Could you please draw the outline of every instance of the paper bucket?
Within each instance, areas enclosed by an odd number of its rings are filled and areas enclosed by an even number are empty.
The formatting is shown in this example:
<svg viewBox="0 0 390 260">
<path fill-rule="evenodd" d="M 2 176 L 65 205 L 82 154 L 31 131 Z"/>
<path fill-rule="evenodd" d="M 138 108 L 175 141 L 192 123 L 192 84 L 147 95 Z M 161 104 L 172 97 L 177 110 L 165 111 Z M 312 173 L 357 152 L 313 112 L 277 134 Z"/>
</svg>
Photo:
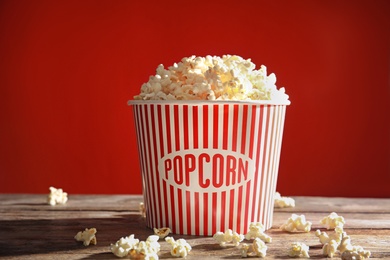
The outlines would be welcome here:
<svg viewBox="0 0 390 260">
<path fill-rule="evenodd" d="M 286 105 L 276 105 L 266 101 L 261 102 L 227 101 L 128 101 L 133 108 L 137 139 L 140 165 L 143 181 L 143 191 L 147 225 L 151 228 L 169 227 L 174 234 L 204 235 L 211 236 L 217 232 L 229 229 L 242 234 L 246 234 L 250 222 L 261 222 L 268 230 L 272 225 L 274 195 L 276 187 L 281 147 Z"/>
</svg>

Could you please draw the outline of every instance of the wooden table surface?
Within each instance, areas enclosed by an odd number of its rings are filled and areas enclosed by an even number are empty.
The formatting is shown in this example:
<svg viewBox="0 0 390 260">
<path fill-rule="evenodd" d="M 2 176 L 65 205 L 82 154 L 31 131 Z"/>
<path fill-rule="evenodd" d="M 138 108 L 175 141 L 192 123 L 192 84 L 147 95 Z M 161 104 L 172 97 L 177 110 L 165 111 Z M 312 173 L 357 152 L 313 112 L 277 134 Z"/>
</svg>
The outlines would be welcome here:
<svg viewBox="0 0 390 260">
<path fill-rule="evenodd" d="M 111 253 L 110 244 L 115 242 L 122 237 L 134 234 L 137 239 L 144 240 L 154 232 L 145 226 L 145 219 L 140 216 L 138 208 L 143 197 L 136 195 L 69 195 L 69 201 L 64 205 L 51 206 L 46 203 L 47 195 L 0 194 L 0 259 L 120 259 Z M 314 233 L 316 229 L 327 230 L 318 222 L 324 217 L 334 211 L 345 218 L 346 222 L 344 229 L 351 238 L 353 244 L 362 246 L 365 250 L 371 250 L 371 258 L 390 258 L 390 199 L 303 197 L 294 197 L 296 204 L 296 208 L 275 209 L 273 227 L 265 233 L 272 237 L 273 241 L 268 243 L 267 258 L 280 259 L 289 259 L 287 252 L 289 244 L 296 241 L 306 243 L 310 248 L 309 254 L 311 258 L 318 259 L 327 258 L 322 255 L 319 240 Z M 210 237 L 202 237 L 178 235 L 172 235 L 175 239 L 184 237 L 193 248 L 187 259 L 193 259 L 202 258 L 241 259 L 239 249 L 234 247 L 222 248 Z M 313 222 L 312 229 L 309 233 L 290 233 L 282 232 L 279 228 L 293 213 L 304 214 L 307 220 Z M 77 232 L 92 227 L 97 229 L 97 245 L 84 246 L 81 242 L 77 242 L 74 238 Z M 160 259 L 171 259 L 168 243 L 161 241 Z"/>
</svg>

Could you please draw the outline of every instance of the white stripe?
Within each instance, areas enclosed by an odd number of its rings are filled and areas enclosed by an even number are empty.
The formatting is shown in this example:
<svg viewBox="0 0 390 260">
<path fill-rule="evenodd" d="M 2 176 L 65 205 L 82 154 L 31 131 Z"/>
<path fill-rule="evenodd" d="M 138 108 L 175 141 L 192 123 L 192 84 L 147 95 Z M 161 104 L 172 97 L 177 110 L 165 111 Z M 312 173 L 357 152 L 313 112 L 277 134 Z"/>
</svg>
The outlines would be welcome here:
<svg viewBox="0 0 390 260">
<path fill-rule="evenodd" d="M 237 128 L 237 152 L 241 153 L 241 139 L 242 141 L 241 134 L 240 135 L 242 128 L 243 120 L 242 116 L 243 112 L 242 107 L 240 104 L 237 108 L 238 108 L 238 125 L 236 126 Z M 240 199 L 239 196 L 239 187 L 238 187 L 234 189 L 234 198 L 235 196 L 234 204 L 234 208 L 233 212 L 238 212 L 238 200 Z M 233 230 L 237 230 L 237 219 L 235 218 L 233 218 Z"/>
<path fill-rule="evenodd" d="M 202 149 L 204 147 L 203 142 L 203 106 L 199 106 L 198 109 L 198 149 Z M 204 206 L 203 193 L 199 192 L 199 201 L 198 205 L 199 211 L 199 224 L 198 222 L 199 228 L 199 234 L 202 235 L 205 233 L 204 230 L 204 215 L 201 213 L 204 212 Z"/>
<path fill-rule="evenodd" d="M 205 233 L 204 230 L 204 215 L 202 213 L 204 209 L 204 204 L 203 193 L 200 193 L 199 191 L 199 201 L 198 205 L 199 209 L 199 234 L 202 235 Z"/>
<path fill-rule="evenodd" d="M 247 127 L 246 129 L 245 150 L 245 154 L 248 158 L 249 156 L 250 142 L 254 141 L 250 139 L 250 135 L 252 124 L 251 126 L 252 106 L 246 105 L 246 104 L 242 106 L 246 106 L 248 108 L 247 111 L 247 117 L 245 118 Z M 246 209 L 246 197 L 248 192 L 247 188 L 247 184 L 245 183 L 243 187 L 242 197 L 240 199 L 242 202 L 240 224 L 239 231 L 240 229 L 241 233 L 245 232 L 243 230 L 246 219 L 246 217 L 248 213 Z M 252 175 L 253 177 L 253 173 L 249 173 Z"/>
<path fill-rule="evenodd" d="M 171 139 L 171 151 L 175 151 L 176 149 L 176 142 L 179 142 L 179 140 L 176 140 L 175 120 L 179 120 L 179 118 L 175 118 L 174 107 L 174 105 L 170 105 L 170 113 Z M 174 201 L 174 205 L 170 206 L 174 208 L 175 219 L 175 223 L 171 223 L 176 225 L 175 226 L 177 234 L 179 231 L 179 209 L 178 192 L 178 188 L 174 187 L 173 190 L 173 194 L 170 194 L 171 198 L 173 195 Z"/>
<path fill-rule="evenodd" d="M 218 107 L 218 132 L 222 134 L 221 138 L 218 141 L 218 146 L 217 148 L 221 150 L 223 149 L 223 135 L 227 135 L 229 134 L 228 129 L 224 129 L 224 106 L 225 105 L 221 104 Z M 218 192 L 217 194 L 216 201 L 217 205 L 216 206 L 216 228 L 217 232 L 220 229 L 221 225 L 221 220 L 222 218 L 226 219 L 227 214 L 224 212 L 222 212 L 223 205 L 221 204 L 226 204 L 226 202 L 222 202 L 222 192 Z M 223 183 L 223 185 L 225 185 L 226 181 L 225 179 Z M 220 231 L 224 232 L 224 229 Z M 226 180 L 226 175 L 224 177 Z"/>
<path fill-rule="evenodd" d="M 230 130 L 227 132 L 228 136 L 227 141 L 227 149 L 228 151 L 232 151 L 233 143 L 233 131 L 234 127 L 238 127 L 233 125 L 234 119 L 234 105 L 230 104 L 228 106 L 228 114 L 229 112 L 228 119 L 228 127 L 226 127 Z M 234 216 L 230 214 L 230 191 L 226 191 L 226 197 L 225 218 L 225 229 L 229 229 L 230 218 L 234 218 Z"/>
<path fill-rule="evenodd" d="M 161 207 L 161 212 L 159 212 L 160 216 L 159 221 L 159 226 L 158 228 L 164 227 L 166 222 L 165 215 L 164 213 L 165 211 L 164 195 L 162 177 L 161 175 L 164 173 L 159 172 L 158 175 L 159 177 L 157 181 L 157 185 L 158 185 L 160 189 L 159 200 Z M 159 129 L 159 121 L 161 120 L 158 115 L 158 107 L 162 105 L 155 105 L 154 108 L 154 112 L 155 116 L 154 118 L 156 130 L 156 143 L 155 147 L 156 151 L 156 157 L 157 155 L 156 162 L 158 166 L 160 159 L 161 161 L 160 141 L 160 137 L 164 139 Z"/>
<path fill-rule="evenodd" d="M 142 135 L 142 140 L 144 140 L 144 144 L 142 148 L 143 152 L 143 159 L 144 165 L 143 170 L 144 182 L 147 200 L 145 204 L 146 208 L 149 213 L 148 220 L 149 226 L 151 227 L 153 226 L 151 210 L 152 206 L 151 202 L 150 187 L 149 176 L 148 172 L 149 166 L 149 159 L 147 155 L 148 149 L 147 131 L 146 122 L 144 111 L 144 106 L 140 106 L 140 115 L 142 127 L 143 128 Z"/>
<path fill-rule="evenodd" d="M 179 196 L 180 195 L 176 194 L 177 198 L 177 204 L 178 206 L 176 222 L 179 228 L 180 228 L 180 223 L 182 223 L 183 228 L 182 232 L 186 232 L 187 228 L 186 209 L 186 198 L 185 189 L 183 189 L 177 188 L 178 192 L 182 193 L 181 194 L 182 200 L 181 205 L 179 205 Z M 183 151 L 184 149 L 184 125 L 187 123 L 188 126 L 188 122 L 185 122 L 188 118 L 184 118 L 183 107 L 184 106 L 178 106 L 178 117 L 174 121 L 178 120 L 179 134 L 179 140 L 175 141 L 178 142 L 179 146 L 179 151 Z M 182 214 L 182 218 L 180 220 L 180 210 Z M 185 178 L 183 175 L 183 180 L 185 183 Z"/>
<path fill-rule="evenodd" d="M 259 168 L 259 181 L 257 185 L 258 185 L 259 194 L 256 198 L 257 202 L 256 204 L 255 219 L 257 219 L 257 221 L 262 222 L 263 220 L 261 216 L 262 216 L 262 211 L 260 206 L 263 204 L 264 192 L 263 186 L 260 185 L 263 181 L 265 174 L 263 171 L 264 159 L 265 145 L 265 141 L 266 135 L 265 137 L 266 129 L 266 123 L 268 119 L 267 117 L 268 107 L 265 105 L 263 108 L 262 129 L 262 131 L 260 143 L 261 147 L 260 147 Z M 262 198 L 261 200 L 259 199 Z"/>
<path fill-rule="evenodd" d="M 189 203 L 190 209 L 190 213 L 191 229 L 189 230 L 187 226 L 185 226 L 185 230 L 187 230 L 187 233 L 193 235 L 195 234 L 195 225 L 198 225 L 195 221 L 195 206 L 196 208 L 195 201 L 195 193 L 197 192 L 190 192 L 189 201 L 186 203 Z M 187 120 L 188 126 L 188 147 L 189 151 L 194 149 L 193 142 L 194 131 L 193 130 L 194 126 L 193 111 L 193 106 L 188 105 L 188 122 Z M 186 211 L 186 207 L 184 210 Z"/>
<path fill-rule="evenodd" d="M 257 150 L 258 145 L 259 139 L 258 141 L 259 135 L 259 124 L 260 112 L 261 108 L 258 106 L 255 107 L 256 111 L 256 115 L 254 125 L 253 150 L 252 159 L 256 164 Z M 253 174 L 250 187 L 251 191 L 251 195 L 249 197 L 249 206 L 246 220 L 248 224 L 253 221 L 254 223 L 255 221 L 251 219 L 253 211 L 255 210 L 253 207 L 253 200 L 255 195 L 258 194 L 259 190 L 257 190 L 257 183 L 255 183 L 256 176 Z M 258 172 L 258 165 L 255 164 L 254 173 L 256 173 L 256 169 Z"/>
<path fill-rule="evenodd" d="M 156 208 L 154 213 L 156 218 L 156 223 L 154 223 L 154 227 L 155 227 L 159 226 L 158 221 L 160 221 L 160 213 L 158 208 L 159 202 L 159 197 L 157 193 L 157 187 L 158 183 L 156 169 L 155 167 L 157 164 L 154 157 L 154 151 L 156 150 L 157 146 L 154 142 L 153 138 L 154 132 L 152 128 L 152 114 L 154 113 L 151 108 L 151 106 L 149 103 L 148 108 L 148 121 L 150 132 L 149 130 L 149 135 L 148 139 L 150 140 L 150 146 L 151 158 L 149 158 L 150 169 L 149 173 L 150 179 L 152 186 L 149 186 L 153 189 L 152 191 L 152 195 L 154 192 L 154 199 L 153 197 L 155 208 Z"/>
<path fill-rule="evenodd" d="M 172 207 L 171 202 L 170 186 L 167 182 L 166 184 L 166 191 L 167 202 L 166 209 L 165 209 L 168 214 L 168 227 L 173 228 L 171 214 L 170 208 Z M 162 118 L 166 119 L 165 120 L 163 127 L 164 137 L 167 137 L 168 135 L 172 136 L 171 131 L 168 134 L 168 130 L 167 126 L 170 125 L 171 125 L 171 121 L 167 121 L 167 118 L 166 107 L 170 108 L 170 105 L 165 105 L 163 108 Z M 168 151 L 168 146 L 171 146 L 171 144 L 168 144 L 168 138 L 164 138 L 164 155 L 167 155 Z"/>
<path fill-rule="evenodd" d="M 280 128 L 281 124 L 281 106 L 276 106 L 275 109 L 275 122 L 275 141 L 274 162 L 274 170 L 272 176 L 272 183 L 270 189 L 271 189 L 270 194 L 271 197 L 269 205 L 270 212 L 270 216 L 269 227 L 273 226 L 272 225 L 272 220 L 274 201 L 274 194 L 276 190 L 277 178 L 278 177 L 279 161 L 281 145 L 281 134 L 280 136 L 281 130 Z"/>
<path fill-rule="evenodd" d="M 213 116 L 213 105 L 209 105 L 208 108 L 208 147 L 209 149 L 213 147 L 213 143 L 214 137 L 213 133 L 214 131 L 214 120 L 215 120 Z M 212 194 L 210 191 L 207 195 L 208 197 L 208 233 L 209 235 L 212 234 L 212 219 L 213 213 L 212 215 L 213 210 L 212 199 Z"/>
<path fill-rule="evenodd" d="M 267 176 L 267 180 L 265 188 L 266 193 L 265 194 L 265 199 L 263 209 L 264 207 L 265 212 L 264 216 L 265 220 L 263 221 L 266 223 L 266 227 L 267 229 L 269 224 L 268 221 L 268 202 L 270 199 L 269 193 L 271 174 L 272 176 L 272 154 L 274 145 L 273 142 L 273 135 L 274 111 L 274 107 L 270 105 L 269 129 L 268 132 L 269 133 L 268 137 L 267 148 Z"/>
</svg>

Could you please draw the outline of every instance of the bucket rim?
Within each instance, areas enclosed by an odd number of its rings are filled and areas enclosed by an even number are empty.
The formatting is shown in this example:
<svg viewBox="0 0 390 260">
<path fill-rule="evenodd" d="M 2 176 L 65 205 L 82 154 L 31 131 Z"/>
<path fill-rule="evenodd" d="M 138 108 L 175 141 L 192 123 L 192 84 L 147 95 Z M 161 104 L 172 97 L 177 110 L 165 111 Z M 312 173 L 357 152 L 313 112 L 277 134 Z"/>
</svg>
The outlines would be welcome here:
<svg viewBox="0 0 390 260">
<path fill-rule="evenodd" d="M 222 104 L 238 104 L 261 105 L 289 105 L 291 104 L 290 100 L 286 100 L 282 101 L 278 100 L 130 100 L 126 103 L 130 106 L 134 105 L 147 104 L 160 104 L 164 105 L 168 104 L 177 105 L 201 105 Z"/>
</svg>

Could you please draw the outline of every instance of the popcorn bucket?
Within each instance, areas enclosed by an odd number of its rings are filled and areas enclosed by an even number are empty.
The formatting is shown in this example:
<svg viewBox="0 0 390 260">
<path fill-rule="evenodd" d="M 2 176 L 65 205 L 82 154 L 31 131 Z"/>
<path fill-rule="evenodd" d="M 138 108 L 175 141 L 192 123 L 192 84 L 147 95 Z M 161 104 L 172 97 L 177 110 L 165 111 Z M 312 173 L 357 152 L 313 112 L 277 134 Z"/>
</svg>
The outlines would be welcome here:
<svg viewBox="0 0 390 260">
<path fill-rule="evenodd" d="M 268 230 L 272 225 L 274 200 L 273 199 L 276 187 L 286 107 L 287 104 L 273 104 L 268 101 L 143 101 L 133 100 L 128 103 L 133 106 L 134 117 L 137 136 L 140 166 L 142 174 L 144 203 L 146 208 L 146 225 L 151 228 L 169 227 L 174 234 L 202 235 L 211 236 L 217 232 L 229 229 L 242 234 L 246 234 L 250 222 L 261 222 Z"/>
</svg>

